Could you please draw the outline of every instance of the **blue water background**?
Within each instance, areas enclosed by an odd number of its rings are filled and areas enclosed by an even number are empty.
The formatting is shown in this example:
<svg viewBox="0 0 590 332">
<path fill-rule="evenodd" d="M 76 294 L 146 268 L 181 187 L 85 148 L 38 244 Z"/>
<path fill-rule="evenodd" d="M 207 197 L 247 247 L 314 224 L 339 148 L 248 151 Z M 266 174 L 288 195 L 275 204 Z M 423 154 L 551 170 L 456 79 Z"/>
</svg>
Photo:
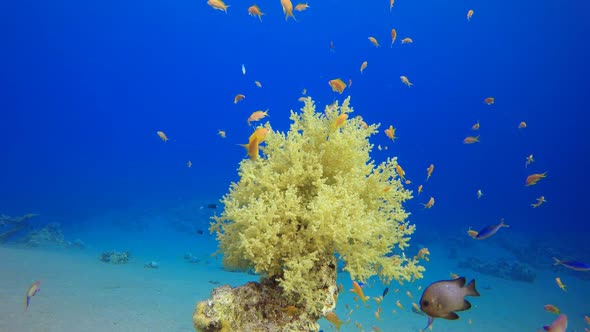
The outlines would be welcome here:
<svg viewBox="0 0 590 332">
<path fill-rule="evenodd" d="M 397 1 L 391 13 L 387 1 L 312 1 L 307 12 L 295 13 L 297 21 L 285 20 L 278 0 L 257 2 L 266 14 L 261 21 L 245 13 L 250 4 L 232 0 L 227 14 L 209 8 L 205 1 L 62 1 L 44 2 L 24 0 L 3 4 L 0 25 L 0 128 L 3 138 L 0 147 L 0 211 L 9 215 L 37 212 L 47 221 L 58 220 L 65 229 L 83 226 L 91 233 L 100 230 L 102 224 L 89 222 L 97 216 L 130 209 L 142 210 L 215 202 L 228 190 L 229 182 L 237 180 L 237 165 L 247 155 L 238 144 L 245 143 L 252 129 L 245 122 L 251 111 L 269 109 L 271 126 L 277 130 L 288 130 L 289 110 L 302 107 L 298 100 L 304 87 L 320 107 L 351 94 L 353 107 L 367 122 L 396 127 L 399 138 L 392 144 L 381 131 L 371 141 L 390 148 L 386 151 L 373 150 L 376 161 L 397 155 L 414 189 L 424 183 L 424 193 L 405 204 L 418 228 L 416 237 L 426 234 L 463 235 L 468 226 L 479 228 L 505 218 L 511 232 L 533 242 L 536 238 L 553 239 L 556 247 L 588 257 L 587 189 L 589 182 L 588 102 L 590 81 L 588 38 L 590 3 L 579 1 Z M 354 82 L 341 96 L 331 91 L 327 80 L 340 77 Z M 463 137 L 474 134 L 470 127 L 479 120 L 481 143 L 462 145 Z M 548 177 L 532 187 L 524 187 L 527 174 L 548 172 Z M 543 194 L 549 203 L 536 210 L 529 205 Z M 390 49 L 390 28 L 397 28 L 398 40 Z M 426 167 L 435 164 L 434 176 L 425 184 Z M 428 211 L 421 206 L 433 195 L 437 204 Z M 238 92 L 247 95 L 244 101 L 234 106 L 232 99 Z M 414 85 L 410 89 L 400 82 L 399 75 L 406 75 Z M 162 129 L 172 141 L 162 142 L 155 133 Z M 533 153 L 536 161 L 525 169 L 525 157 Z M 382 45 L 376 49 L 366 37 L 375 36 Z M 488 107 L 482 99 L 493 95 L 497 103 Z M 400 39 L 411 36 L 415 43 L 401 46 Z M 469 8 L 476 10 L 470 23 L 464 18 Z M 358 69 L 364 60 L 369 64 L 362 76 Z M 227 131 L 226 140 L 216 135 L 219 129 Z M 528 127 L 519 131 L 518 122 L 526 120 Z M 485 197 L 476 199 L 476 190 L 481 189 Z M 255 79 L 263 83 L 262 90 L 252 83 Z M 244 77 L 240 70 L 243 63 L 248 71 Z M 202 224 L 206 227 L 208 215 L 203 213 Z M 174 231 L 164 241 L 173 241 Z"/>
</svg>

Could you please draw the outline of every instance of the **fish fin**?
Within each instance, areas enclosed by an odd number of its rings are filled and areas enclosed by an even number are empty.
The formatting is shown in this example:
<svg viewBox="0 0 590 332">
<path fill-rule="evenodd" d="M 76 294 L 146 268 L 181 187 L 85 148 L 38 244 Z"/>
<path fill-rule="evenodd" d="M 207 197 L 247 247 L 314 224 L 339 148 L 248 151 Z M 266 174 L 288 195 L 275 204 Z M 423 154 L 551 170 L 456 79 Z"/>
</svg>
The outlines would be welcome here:
<svg viewBox="0 0 590 332">
<path fill-rule="evenodd" d="M 458 277 L 460 278 L 453 279 L 452 282 L 456 283 L 460 288 L 464 287 L 466 282 L 466 278 L 464 277 Z"/>
<path fill-rule="evenodd" d="M 473 279 L 466 287 L 466 295 L 473 296 L 480 296 L 480 295 L 476 288 L 475 279 Z"/>
<path fill-rule="evenodd" d="M 434 317 L 433 317 L 429 315 L 428 314 L 428 319 L 427 326 L 421 331 L 426 331 L 432 324 L 434 320 Z"/>
<path fill-rule="evenodd" d="M 463 306 L 457 311 L 462 311 L 470 309 L 472 306 L 470 302 L 466 300 L 464 300 Z"/>
<path fill-rule="evenodd" d="M 441 317 L 449 320 L 455 320 L 459 319 L 459 317 L 455 312 L 451 312 L 449 313 L 445 316 Z"/>
</svg>

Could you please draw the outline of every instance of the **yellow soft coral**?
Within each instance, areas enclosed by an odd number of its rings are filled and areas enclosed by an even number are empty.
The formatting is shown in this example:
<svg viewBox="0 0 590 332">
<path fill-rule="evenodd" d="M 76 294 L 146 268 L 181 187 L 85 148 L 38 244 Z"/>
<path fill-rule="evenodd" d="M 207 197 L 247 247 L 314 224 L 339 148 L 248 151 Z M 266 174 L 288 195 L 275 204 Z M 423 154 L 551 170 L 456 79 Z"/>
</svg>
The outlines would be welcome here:
<svg viewBox="0 0 590 332">
<path fill-rule="evenodd" d="M 363 281 L 376 274 L 386 283 L 395 280 L 402 282 L 422 277 L 423 267 L 419 266 L 417 260 L 408 258 L 402 253 L 416 227 L 405 221 L 408 216 L 401 204 L 411 198 L 411 192 L 403 188 L 395 169 L 397 163 L 395 157 L 377 165 L 370 158 L 371 144 L 368 137 L 377 132 L 378 125 L 366 126 L 362 119 L 349 117 L 342 126 L 333 126 L 338 117 L 352 112 L 348 98 L 339 106 L 327 108 L 325 113 L 317 113 L 312 99 L 307 97 L 301 113 L 291 112 L 292 124 L 287 134 L 270 130 L 266 138 L 266 146 L 262 148 L 262 157 L 254 161 L 244 159 L 239 166 L 240 181 L 231 185 L 230 191 L 223 199 L 225 208 L 221 216 L 215 217 L 211 229 L 217 236 L 226 267 L 234 269 L 253 270 L 266 278 L 278 281 L 287 298 L 304 306 L 309 314 L 319 314 L 326 299 L 319 290 L 325 287 L 324 268 L 335 269 L 335 253 L 344 263 L 344 269 L 350 273 L 352 279 Z M 392 251 L 398 253 L 391 258 Z"/>
</svg>

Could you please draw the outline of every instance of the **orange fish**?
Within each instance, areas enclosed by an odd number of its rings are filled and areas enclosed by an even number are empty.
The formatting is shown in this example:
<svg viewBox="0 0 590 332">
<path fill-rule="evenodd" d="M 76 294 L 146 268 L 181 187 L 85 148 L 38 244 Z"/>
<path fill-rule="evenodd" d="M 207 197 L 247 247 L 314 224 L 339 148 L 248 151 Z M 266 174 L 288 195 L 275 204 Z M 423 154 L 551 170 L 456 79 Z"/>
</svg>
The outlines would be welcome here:
<svg viewBox="0 0 590 332">
<path fill-rule="evenodd" d="M 380 314 L 382 310 L 381 306 L 380 308 L 379 306 L 377 310 L 375 313 L 375 315 L 376 319 L 380 321 Z"/>
<path fill-rule="evenodd" d="M 391 31 L 391 46 L 389 47 L 392 47 L 397 37 L 397 33 L 395 28 L 394 27 Z"/>
<path fill-rule="evenodd" d="M 408 43 L 413 43 L 413 40 L 411 38 L 407 37 L 401 40 L 402 45 L 403 44 Z"/>
<path fill-rule="evenodd" d="M 478 233 L 477 231 L 471 229 L 471 228 L 470 226 L 467 232 L 468 235 L 473 238 L 477 237 Z"/>
<path fill-rule="evenodd" d="M 519 123 L 518 128 L 521 129 L 526 128 L 527 126 L 526 122 L 523 121 Z"/>
<path fill-rule="evenodd" d="M 160 131 L 157 131 L 157 134 L 160 138 L 161 139 L 165 142 L 167 142 L 169 140 L 164 132 Z"/>
<path fill-rule="evenodd" d="M 40 281 L 37 281 L 33 283 L 28 289 L 25 296 L 25 310 L 27 310 L 30 304 L 30 299 L 37 294 L 40 290 Z"/>
<path fill-rule="evenodd" d="M 430 178 L 432 174 L 434 169 L 434 165 L 432 163 L 427 169 L 427 177 L 426 182 Z"/>
<path fill-rule="evenodd" d="M 229 6 L 230 5 L 226 5 L 222 0 L 208 0 L 207 3 L 210 7 L 214 8 L 214 9 L 223 11 L 227 13 L 227 9 Z"/>
<path fill-rule="evenodd" d="M 584 319 L 587 324 L 590 325 L 590 317 L 588 316 L 584 316 Z"/>
<path fill-rule="evenodd" d="M 415 257 L 415 259 L 425 259 L 423 260 L 429 261 L 429 257 L 426 255 L 430 255 L 429 249 L 424 247 L 420 249 Z M 411 294 L 408 290 L 406 294 L 411 298 L 412 298 Z"/>
<path fill-rule="evenodd" d="M 299 3 L 295 6 L 295 10 L 298 11 L 303 11 L 309 8 L 310 8 L 308 4 L 306 3 Z"/>
<path fill-rule="evenodd" d="M 409 87 L 413 85 L 406 76 L 400 76 L 400 80 L 406 85 Z"/>
<path fill-rule="evenodd" d="M 476 123 L 471 127 L 473 131 L 479 130 L 480 126 L 480 122 L 479 121 Z"/>
<path fill-rule="evenodd" d="M 413 299 L 413 297 L 409 290 L 406 292 L 406 295 L 411 299 Z"/>
<path fill-rule="evenodd" d="M 471 18 L 474 13 L 474 11 L 475 10 L 471 9 L 469 11 L 468 9 L 467 15 L 467 19 L 469 22 Z"/>
<path fill-rule="evenodd" d="M 324 317 L 327 320 L 335 326 L 338 331 L 344 322 L 339 319 L 339 318 L 334 312 L 330 311 L 325 314 Z"/>
<path fill-rule="evenodd" d="M 364 61 L 361 65 L 360 70 L 361 75 L 366 68 L 368 64 L 367 61 Z"/>
<path fill-rule="evenodd" d="M 257 81 L 254 81 L 255 85 L 260 88 L 262 88 L 262 86 L 261 82 Z"/>
<path fill-rule="evenodd" d="M 427 203 L 425 204 L 421 204 L 423 205 L 425 209 L 429 209 L 432 208 L 435 203 L 435 201 L 434 197 L 431 197 Z"/>
<path fill-rule="evenodd" d="M 546 177 L 547 176 L 547 172 L 543 172 L 545 173 L 538 173 L 530 175 L 526 178 L 525 185 L 526 186 L 531 186 L 537 184 L 537 182 Z"/>
<path fill-rule="evenodd" d="M 401 304 L 399 300 L 396 301 L 396 306 L 401 309 L 404 310 L 404 308 L 402 304 Z"/>
<path fill-rule="evenodd" d="M 488 97 L 484 99 L 484 103 L 488 104 L 486 105 L 491 105 L 495 103 L 495 98 L 493 97 Z"/>
<path fill-rule="evenodd" d="M 479 135 L 475 137 L 474 136 L 470 136 L 466 137 L 463 141 L 464 144 L 472 144 L 478 142 L 479 142 L 479 137 L 480 137 Z"/>
<path fill-rule="evenodd" d="M 245 95 L 241 94 L 237 94 L 234 98 L 234 104 L 236 104 L 240 101 L 244 99 L 245 99 Z"/>
<path fill-rule="evenodd" d="M 258 144 L 262 143 L 265 139 L 267 135 L 270 130 L 268 128 L 264 127 L 258 127 L 251 135 L 249 138 L 249 142 L 252 142 L 256 137 Z"/>
<path fill-rule="evenodd" d="M 539 196 L 541 197 L 537 198 L 537 202 L 530 205 L 534 208 L 537 208 L 541 206 L 543 204 L 547 202 L 544 197 L 545 196 Z"/>
<path fill-rule="evenodd" d="M 544 309 L 549 312 L 554 314 L 558 315 L 560 312 L 559 308 L 551 304 L 548 304 L 544 306 Z"/>
<path fill-rule="evenodd" d="M 226 138 L 226 132 L 222 130 L 218 130 L 218 135 L 222 138 Z"/>
<path fill-rule="evenodd" d="M 328 83 L 331 87 L 334 92 L 337 92 L 341 94 L 347 86 L 340 78 L 338 78 L 336 79 L 330 80 Z"/>
<path fill-rule="evenodd" d="M 360 285 L 355 281 L 353 281 L 353 289 L 350 290 L 350 292 L 354 293 L 359 296 L 360 299 L 364 302 L 371 298 L 369 296 L 365 296 L 363 291 Z"/>
<path fill-rule="evenodd" d="M 335 130 L 343 126 L 346 121 L 348 117 L 348 114 L 341 114 L 335 119 L 332 125 L 332 130 Z"/>
<path fill-rule="evenodd" d="M 390 0 L 390 11 L 391 11 L 394 5 L 394 0 Z"/>
<path fill-rule="evenodd" d="M 555 279 L 556 283 L 560 289 L 561 289 L 565 292 L 567 292 L 566 289 L 566 285 L 564 285 L 559 277 L 558 277 L 556 278 Z"/>
<path fill-rule="evenodd" d="M 266 111 L 262 111 L 260 110 L 253 112 L 247 120 L 248 125 L 251 125 L 251 122 L 254 121 L 258 121 L 267 116 L 268 116 L 268 108 Z"/>
<path fill-rule="evenodd" d="M 259 139 L 255 136 L 251 136 L 251 138 L 248 144 L 246 144 L 240 145 L 246 148 L 248 156 L 249 156 L 250 160 L 254 160 L 258 158 Z"/>
<path fill-rule="evenodd" d="M 293 5 L 291 1 L 292 0 L 280 0 L 286 20 L 290 17 L 291 17 L 295 20 L 296 20 L 293 14 Z"/>
<path fill-rule="evenodd" d="M 396 128 L 394 128 L 391 124 L 390 127 L 384 131 L 387 137 L 391 139 L 394 142 L 397 137 L 395 135 Z"/>
<path fill-rule="evenodd" d="M 405 178 L 405 172 L 401 166 L 398 163 L 395 167 L 398 174 L 403 181 L 407 180 Z"/>
<path fill-rule="evenodd" d="M 450 273 L 450 277 L 453 279 L 458 279 L 459 277 L 460 276 L 454 273 Z"/>
<path fill-rule="evenodd" d="M 261 16 L 264 15 L 265 15 L 256 4 L 254 4 L 248 8 L 248 11 L 249 15 L 254 16 L 260 17 L 259 18 L 259 20 L 262 21 Z"/>
<path fill-rule="evenodd" d="M 423 190 L 423 185 L 419 185 L 417 191 L 418 191 L 418 195 L 420 195 L 420 194 Z"/>
<path fill-rule="evenodd" d="M 379 43 L 378 42 L 375 37 L 370 36 L 369 38 L 368 36 L 369 41 L 376 47 L 380 47 Z"/>
</svg>

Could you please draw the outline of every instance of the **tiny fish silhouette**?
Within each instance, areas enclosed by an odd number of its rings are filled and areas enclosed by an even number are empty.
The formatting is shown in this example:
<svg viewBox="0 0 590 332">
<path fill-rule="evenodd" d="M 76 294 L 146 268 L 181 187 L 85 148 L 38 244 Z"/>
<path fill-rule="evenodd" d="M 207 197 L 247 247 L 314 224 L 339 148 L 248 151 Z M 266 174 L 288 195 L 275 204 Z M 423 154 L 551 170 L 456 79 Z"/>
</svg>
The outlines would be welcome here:
<svg viewBox="0 0 590 332">
<path fill-rule="evenodd" d="M 27 310 L 30 304 L 30 299 L 37 294 L 40 290 L 40 281 L 36 281 L 29 287 L 26 293 L 25 300 L 26 308 L 25 306 L 25 311 Z"/>
<path fill-rule="evenodd" d="M 471 309 L 471 304 L 463 298 L 466 296 L 480 296 L 475 286 L 475 279 L 465 286 L 466 281 L 465 277 L 460 277 L 456 279 L 439 281 L 431 284 L 425 289 L 420 300 L 420 307 L 422 311 L 428 315 L 428 324 L 424 330 L 430 326 L 435 318 L 439 317 L 451 320 L 455 320 L 460 317 L 454 311 L 461 311 Z"/>
</svg>

